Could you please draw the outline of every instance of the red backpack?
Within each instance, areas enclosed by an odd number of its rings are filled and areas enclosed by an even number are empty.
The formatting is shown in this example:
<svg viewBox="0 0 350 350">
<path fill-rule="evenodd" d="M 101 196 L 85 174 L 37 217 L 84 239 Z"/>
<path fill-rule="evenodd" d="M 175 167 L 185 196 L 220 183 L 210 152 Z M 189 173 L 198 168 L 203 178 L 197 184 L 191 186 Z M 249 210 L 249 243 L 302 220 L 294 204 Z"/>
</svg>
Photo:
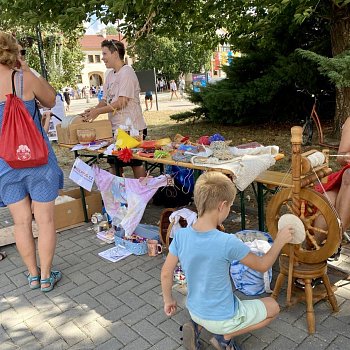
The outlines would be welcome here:
<svg viewBox="0 0 350 350">
<path fill-rule="evenodd" d="M 15 71 L 12 74 L 12 85 L 13 93 L 6 95 L 6 101 L 4 110 L 3 119 L 0 135 L 0 156 L 11 168 L 24 168 L 35 167 L 47 164 L 48 160 L 48 148 L 43 136 L 43 130 L 39 131 L 34 121 L 35 116 L 39 114 L 37 104 L 35 107 L 35 113 L 33 117 L 26 108 L 22 100 L 16 94 L 14 81 Z M 21 84 L 21 91 L 23 84 L 23 79 L 22 72 L 20 72 Z"/>
</svg>

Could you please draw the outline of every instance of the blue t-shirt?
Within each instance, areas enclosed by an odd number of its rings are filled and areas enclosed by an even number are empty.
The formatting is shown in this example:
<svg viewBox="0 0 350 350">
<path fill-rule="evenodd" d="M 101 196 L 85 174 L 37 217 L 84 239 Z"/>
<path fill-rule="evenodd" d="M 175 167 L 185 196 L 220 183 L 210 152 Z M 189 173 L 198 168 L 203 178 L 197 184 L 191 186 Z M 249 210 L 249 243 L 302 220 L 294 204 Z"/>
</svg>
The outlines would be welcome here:
<svg viewBox="0 0 350 350">
<path fill-rule="evenodd" d="M 187 299 L 187 307 L 191 313 L 200 318 L 206 320 L 226 320 L 230 319 L 235 315 L 237 306 L 236 298 L 233 293 L 229 270 L 232 260 L 242 260 L 250 251 L 249 247 L 233 235 L 216 230 L 205 232 L 200 232 L 196 231 L 191 227 L 187 227 L 177 231 L 169 248 L 170 253 L 178 257 L 186 276 L 188 290 Z"/>
</svg>

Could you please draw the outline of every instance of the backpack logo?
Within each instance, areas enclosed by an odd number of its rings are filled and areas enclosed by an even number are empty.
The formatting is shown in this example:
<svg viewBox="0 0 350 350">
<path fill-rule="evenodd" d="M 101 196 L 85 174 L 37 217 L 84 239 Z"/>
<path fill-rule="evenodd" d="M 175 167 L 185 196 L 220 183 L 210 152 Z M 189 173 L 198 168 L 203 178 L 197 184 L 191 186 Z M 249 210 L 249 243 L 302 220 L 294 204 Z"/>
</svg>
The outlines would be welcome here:
<svg viewBox="0 0 350 350">
<path fill-rule="evenodd" d="M 16 150 L 17 158 L 18 160 L 23 161 L 29 161 L 27 160 L 31 159 L 31 153 L 30 148 L 26 145 L 19 145 L 18 149 Z"/>
</svg>

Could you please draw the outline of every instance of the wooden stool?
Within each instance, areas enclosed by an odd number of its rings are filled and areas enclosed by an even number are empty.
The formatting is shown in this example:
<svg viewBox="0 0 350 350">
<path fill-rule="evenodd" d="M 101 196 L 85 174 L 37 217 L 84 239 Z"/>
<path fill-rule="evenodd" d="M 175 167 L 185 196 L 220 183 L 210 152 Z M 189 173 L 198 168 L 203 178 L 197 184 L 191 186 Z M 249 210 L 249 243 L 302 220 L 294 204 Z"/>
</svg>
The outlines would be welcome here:
<svg viewBox="0 0 350 350">
<path fill-rule="evenodd" d="M 300 301 L 300 299 L 306 299 L 307 319 L 308 330 L 310 334 L 315 333 L 315 317 L 313 304 L 317 301 L 325 298 L 329 300 L 334 312 L 338 312 L 339 308 L 327 274 L 327 262 L 320 262 L 322 263 L 311 264 L 299 263 L 294 265 L 292 277 L 293 277 L 293 282 L 297 279 L 303 279 L 305 283 L 305 295 L 295 300 L 295 303 Z M 278 276 L 272 296 L 275 299 L 277 299 L 286 276 L 288 276 L 289 266 L 289 256 L 281 255 L 279 259 L 280 272 Z M 323 284 L 327 292 L 316 298 L 314 294 L 314 291 L 311 285 L 312 280 L 318 278 L 322 278 Z M 292 305 L 291 300 L 287 300 L 287 306 Z"/>
</svg>

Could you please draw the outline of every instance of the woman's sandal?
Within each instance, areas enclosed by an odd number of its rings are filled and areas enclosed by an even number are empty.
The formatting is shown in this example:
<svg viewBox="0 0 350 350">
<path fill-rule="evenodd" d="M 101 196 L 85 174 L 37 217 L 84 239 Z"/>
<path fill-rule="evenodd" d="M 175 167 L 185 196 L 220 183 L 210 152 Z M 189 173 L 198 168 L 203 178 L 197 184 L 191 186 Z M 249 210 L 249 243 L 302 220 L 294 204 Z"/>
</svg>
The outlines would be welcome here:
<svg viewBox="0 0 350 350">
<path fill-rule="evenodd" d="M 51 271 L 50 276 L 50 277 L 45 279 L 41 279 L 40 283 L 41 285 L 41 290 L 43 292 L 48 292 L 52 290 L 57 282 L 61 280 L 62 276 L 62 273 L 59 271 Z M 47 287 L 42 287 L 43 284 L 51 284 Z"/>
<path fill-rule="evenodd" d="M 34 290 L 40 288 L 40 268 L 38 268 L 38 275 L 36 276 L 32 276 L 28 273 L 24 273 L 28 280 L 28 284 L 30 288 L 30 289 Z M 33 282 L 38 282 L 34 284 L 33 283 Z"/>
</svg>

